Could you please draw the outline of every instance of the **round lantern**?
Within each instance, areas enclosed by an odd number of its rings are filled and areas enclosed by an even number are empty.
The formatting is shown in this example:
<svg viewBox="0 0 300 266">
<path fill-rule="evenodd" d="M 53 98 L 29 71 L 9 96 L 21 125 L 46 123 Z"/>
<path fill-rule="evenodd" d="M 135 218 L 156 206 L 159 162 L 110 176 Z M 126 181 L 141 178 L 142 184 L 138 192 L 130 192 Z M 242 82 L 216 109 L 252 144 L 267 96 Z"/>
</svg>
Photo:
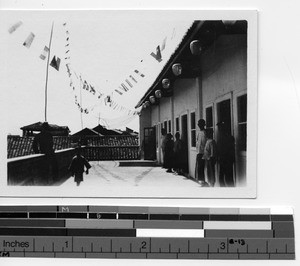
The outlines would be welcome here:
<svg viewBox="0 0 300 266">
<path fill-rule="evenodd" d="M 150 96 L 149 99 L 152 104 L 156 103 L 155 102 L 155 97 L 154 96 Z"/>
<path fill-rule="evenodd" d="M 174 75 L 178 76 L 182 74 L 182 65 L 179 63 L 175 64 L 173 64 L 172 69 Z"/>
<path fill-rule="evenodd" d="M 147 101 L 143 104 L 143 108 L 146 108 L 150 106 L 150 102 L 148 101 Z"/>
<path fill-rule="evenodd" d="M 161 99 L 162 95 L 161 90 L 156 90 L 155 93 L 155 97 L 159 99 L 160 97 Z"/>
<path fill-rule="evenodd" d="M 190 45 L 190 50 L 193 55 L 200 55 L 202 50 L 201 44 L 199 40 L 195 40 L 191 42 Z"/>
<path fill-rule="evenodd" d="M 162 86 L 164 89 L 168 89 L 170 86 L 170 80 L 168 79 L 163 79 L 162 82 Z"/>
<path fill-rule="evenodd" d="M 236 22 L 236 20 L 222 20 L 223 24 L 227 27 L 234 25 Z"/>
</svg>

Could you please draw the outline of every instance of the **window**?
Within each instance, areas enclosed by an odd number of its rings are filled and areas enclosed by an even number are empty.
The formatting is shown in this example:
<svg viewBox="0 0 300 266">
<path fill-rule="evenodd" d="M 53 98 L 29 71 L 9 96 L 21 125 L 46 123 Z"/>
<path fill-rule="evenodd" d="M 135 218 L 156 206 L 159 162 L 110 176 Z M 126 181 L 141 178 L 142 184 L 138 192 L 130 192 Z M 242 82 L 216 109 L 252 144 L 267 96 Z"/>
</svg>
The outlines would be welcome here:
<svg viewBox="0 0 300 266">
<path fill-rule="evenodd" d="M 171 133 L 171 120 L 168 120 L 168 133 Z"/>
<path fill-rule="evenodd" d="M 237 141 L 238 147 L 240 151 L 246 151 L 247 145 L 247 96 L 246 94 L 237 98 L 237 102 L 238 122 L 238 137 Z"/>
<path fill-rule="evenodd" d="M 167 130 L 167 121 L 164 121 L 164 125 L 163 128 L 167 131 L 165 132 L 169 132 Z"/>
<path fill-rule="evenodd" d="M 175 133 L 179 132 L 179 117 L 176 117 L 175 124 Z"/>
<path fill-rule="evenodd" d="M 205 116 L 206 124 L 206 128 L 209 129 L 213 129 L 213 108 L 211 107 L 207 107 L 206 110 L 206 118 Z"/>
<path fill-rule="evenodd" d="M 196 121 L 195 112 L 193 112 L 190 114 L 190 118 L 191 132 L 191 145 L 192 147 L 196 147 Z"/>
</svg>

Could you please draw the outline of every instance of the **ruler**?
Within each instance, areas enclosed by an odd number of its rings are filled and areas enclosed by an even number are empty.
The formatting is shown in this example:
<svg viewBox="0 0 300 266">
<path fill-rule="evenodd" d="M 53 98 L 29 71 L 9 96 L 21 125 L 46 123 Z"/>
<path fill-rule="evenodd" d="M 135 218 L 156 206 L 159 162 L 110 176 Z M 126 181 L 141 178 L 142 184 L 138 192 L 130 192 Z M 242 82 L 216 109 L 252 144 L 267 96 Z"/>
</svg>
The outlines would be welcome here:
<svg viewBox="0 0 300 266">
<path fill-rule="evenodd" d="M 126 206 L 0 206 L 0 257 L 37 257 L 82 258 L 181 259 L 238 259 L 249 260 L 295 259 L 294 223 L 292 209 L 270 208 L 193 208 Z"/>
</svg>

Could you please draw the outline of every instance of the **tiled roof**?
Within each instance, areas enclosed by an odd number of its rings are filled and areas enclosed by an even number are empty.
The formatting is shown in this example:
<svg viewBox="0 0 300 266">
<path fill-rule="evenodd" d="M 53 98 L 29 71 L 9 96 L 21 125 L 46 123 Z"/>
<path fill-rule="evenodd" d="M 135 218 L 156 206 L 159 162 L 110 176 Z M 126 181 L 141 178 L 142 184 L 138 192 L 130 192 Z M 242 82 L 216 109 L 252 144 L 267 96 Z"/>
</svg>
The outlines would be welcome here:
<svg viewBox="0 0 300 266">
<path fill-rule="evenodd" d="M 97 147 L 102 146 L 108 147 L 109 146 L 113 147 L 118 146 L 124 146 L 122 147 L 131 146 L 138 146 L 138 136 L 126 136 L 101 136 L 100 137 L 96 136 L 95 137 L 91 136 L 86 138 L 88 146 L 93 146 Z M 34 137 L 9 136 L 7 138 L 7 158 L 11 158 L 23 156 L 33 154 L 32 145 Z M 74 147 L 77 144 L 78 138 L 70 136 L 53 136 L 54 148 L 56 150 L 60 150 Z"/>
<path fill-rule="evenodd" d="M 37 131 L 41 131 L 43 123 L 42 122 L 39 122 L 25 126 L 21 127 L 21 130 L 28 130 Z M 68 130 L 69 132 L 69 128 L 66 126 L 59 126 L 55 124 L 49 124 L 50 131 L 61 130 Z"/>
</svg>

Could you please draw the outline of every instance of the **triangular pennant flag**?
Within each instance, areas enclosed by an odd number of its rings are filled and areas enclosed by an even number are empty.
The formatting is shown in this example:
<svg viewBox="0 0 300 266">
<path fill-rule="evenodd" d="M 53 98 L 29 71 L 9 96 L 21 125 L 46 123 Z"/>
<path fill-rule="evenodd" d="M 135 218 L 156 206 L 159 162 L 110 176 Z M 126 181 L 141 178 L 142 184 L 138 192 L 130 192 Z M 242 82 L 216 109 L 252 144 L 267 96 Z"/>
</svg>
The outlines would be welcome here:
<svg viewBox="0 0 300 266">
<path fill-rule="evenodd" d="M 162 43 L 161 47 L 161 51 L 163 51 L 164 50 L 166 45 L 167 37 L 165 37 Z"/>
<path fill-rule="evenodd" d="M 26 48 L 30 48 L 31 45 L 35 37 L 35 35 L 31 32 L 26 39 L 23 44 L 23 46 L 28 47 Z"/>
<path fill-rule="evenodd" d="M 157 46 L 156 50 L 156 54 L 155 55 L 152 51 L 150 55 L 154 57 L 158 62 L 161 62 L 162 60 L 161 55 L 160 46 Z"/>
<path fill-rule="evenodd" d="M 137 83 L 136 79 L 131 75 L 130 74 L 130 78 L 136 83 Z"/>
<path fill-rule="evenodd" d="M 16 32 L 17 27 L 18 28 L 23 24 L 22 21 L 20 21 L 11 26 L 8 30 L 8 31 L 11 35 L 15 30 Z"/>
<path fill-rule="evenodd" d="M 83 86 L 84 91 L 85 90 L 89 90 L 89 85 L 85 79 Z"/>
<path fill-rule="evenodd" d="M 58 56 L 56 59 L 56 56 L 54 56 L 50 64 L 50 66 L 52 66 L 54 68 L 58 71 L 59 71 L 60 62 L 60 58 Z"/>
<path fill-rule="evenodd" d="M 45 60 L 49 51 L 49 48 L 46 46 L 45 46 L 43 51 L 40 56 L 41 59 L 44 60 Z"/>
<path fill-rule="evenodd" d="M 133 85 L 127 80 L 129 79 L 126 79 L 126 82 L 132 89 Z"/>
</svg>

